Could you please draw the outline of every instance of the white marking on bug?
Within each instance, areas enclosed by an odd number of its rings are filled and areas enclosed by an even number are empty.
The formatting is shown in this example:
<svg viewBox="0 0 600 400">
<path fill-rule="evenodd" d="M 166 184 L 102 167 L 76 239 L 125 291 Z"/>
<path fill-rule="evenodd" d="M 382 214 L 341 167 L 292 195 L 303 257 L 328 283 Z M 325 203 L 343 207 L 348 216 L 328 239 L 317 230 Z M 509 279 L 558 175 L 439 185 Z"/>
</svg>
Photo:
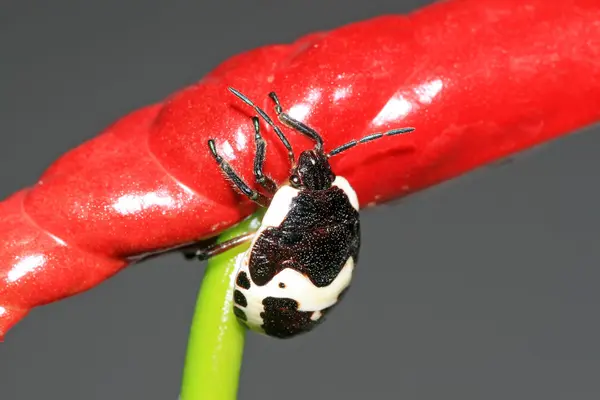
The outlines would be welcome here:
<svg viewBox="0 0 600 400">
<path fill-rule="evenodd" d="M 236 262 L 236 267 L 233 275 L 235 284 L 235 278 L 242 270 L 250 277 L 248 265 L 249 261 L 249 256 L 254 244 L 264 230 L 268 227 L 279 227 L 288 214 L 293 200 L 300 191 L 288 185 L 283 185 L 277 191 L 272 198 L 271 202 L 258 226 L 254 225 L 250 228 L 257 231 L 252 239 L 249 247 Z M 260 325 L 262 324 L 260 316 L 262 310 L 258 312 L 258 316 L 253 323 L 248 316 L 246 324 L 256 330 L 261 331 Z M 234 286 L 243 293 L 247 293 L 247 290 L 236 285 Z M 251 291 L 258 286 L 252 283 Z M 243 310 L 248 315 L 246 308 L 237 307 Z"/>
<path fill-rule="evenodd" d="M 311 316 L 311 320 L 316 321 L 321 318 L 322 314 L 320 311 L 315 311 Z"/>
<path fill-rule="evenodd" d="M 358 198 L 354 190 L 349 183 L 345 178 L 341 176 L 337 176 L 333 183 L 333 185 L 343 190 L 348 197 L 352 206 L 358 211 L 359 209 L 359 205 Z"/>
<path fill-rule="evenodd" d="M 283 298 L 291 298 L 299 303 L 298 311 L 309 312 L 320 312 L 336 303 L 341 292 L 348 287 L 351 281 L 354 268 L 354 261 L 351 256 L 344 265 L 339 274 L 330 285 L 323 287 L 318 287 L 313 284 L 308 277 L 293 269 L 287 268 L 279 272 L 270 282 L 263 286 L 252 285 L 249 290 L 237 287 L 246 297 L 248 304 L 245 310 L 247 318 L 246 324 L 252 329 L 263 331 L 260 327 L 263 323 L 261 314 L 264 310 L 263 300 L 268 297 Z M 244 271 L 250 276 L 248 268 L 249 251 L 240 264 L 240 271 Z M 279 288 L 280 281 L 286 281 L 286 288 Z"/>
<path fill-rule="evenodd" d="M 6 308 L 2 307 L 1 305 L 0 308 L 0 316 L 3 316 L 6 312 L 7 314 L 7 312 Z"/>
<path fill-rule="evenodd" d="M 290 211 L 292 200 L 299 194 L 299 190 L 287 185 L 283 185 L 276 192 L 263 218 L 260 231 L 267 227 L 276 227 L 280 225 Z"/>
</svg>

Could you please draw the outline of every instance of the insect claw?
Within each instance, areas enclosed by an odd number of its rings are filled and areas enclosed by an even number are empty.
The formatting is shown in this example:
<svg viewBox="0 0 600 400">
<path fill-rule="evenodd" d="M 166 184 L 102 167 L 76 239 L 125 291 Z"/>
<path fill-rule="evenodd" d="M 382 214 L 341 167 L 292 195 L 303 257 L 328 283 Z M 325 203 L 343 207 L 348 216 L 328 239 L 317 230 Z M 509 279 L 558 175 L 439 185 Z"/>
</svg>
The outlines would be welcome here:
<svg viewBox="0 0 600 400">
<path fill-rule="evenodd" d="M 278 115 L 282 113 L 282 108 L 279 101 L 278 97 L 275 92 L 270 92 L 268 96 L 274 101 L 275 105 L 274 109 L 275 109 L 276 114 Z"/>
</svg>

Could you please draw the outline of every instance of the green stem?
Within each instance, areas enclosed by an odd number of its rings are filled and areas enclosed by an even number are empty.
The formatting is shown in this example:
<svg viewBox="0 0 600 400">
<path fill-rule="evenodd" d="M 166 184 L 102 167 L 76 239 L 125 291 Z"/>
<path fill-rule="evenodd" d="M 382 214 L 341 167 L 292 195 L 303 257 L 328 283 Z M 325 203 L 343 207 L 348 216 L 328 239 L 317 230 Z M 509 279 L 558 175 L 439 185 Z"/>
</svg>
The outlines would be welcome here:
<svg viewBox="0 0 600 400">
<path fill-rule="evenodd" d="M 246 328 L 239 323 L 233 313 L 233 278 L 237 260 L 248 247 L 247 243 L 214 257 L 209 260 L 203 281 L 199 292 L 191 327 L 183 375 L 183 379 L 180 400 L 235 400 L 237 396 L 239 376 L 242 361 Z M 262 210 L 236 226 L 223 233 L 219 238 L 221 242 L 257 229 L 263 214 Z"/>
</svg>

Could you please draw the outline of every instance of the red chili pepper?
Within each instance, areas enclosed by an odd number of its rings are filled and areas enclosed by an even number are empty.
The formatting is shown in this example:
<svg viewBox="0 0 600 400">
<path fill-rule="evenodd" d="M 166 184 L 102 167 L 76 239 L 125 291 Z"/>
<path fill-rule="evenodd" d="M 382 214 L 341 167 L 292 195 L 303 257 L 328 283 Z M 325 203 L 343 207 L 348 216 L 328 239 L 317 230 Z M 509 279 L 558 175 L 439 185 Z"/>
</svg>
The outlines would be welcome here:
<svg viewBox="0 0 600 400">
<path fill-rule="evenodd" d="M 68 152 L 48 168 L 36 185 L 16 193 L 0 204 L 0 337 L 33 307 L 69 296 L 93 287 L 148 252 L 156 252 L 215 235 L 253 212 L 253 205 L 234 192 L 217 167 L 207 148 L 207 139 L 214 137 L 221 153 L 246 180 L 252 183 L 253 135 L 250 110 L 225 89 L 234 86 L 273 114 L 268 92 L 275 90 L 290 114 L 319 130 L 326 139 L 326 150 L 366 134 L 406 126 L 417 127 L 413 133 L 354 148 L 331 160 L 336 173 L 346 176 L 357 191 L 362 207 L 407 195 L 466 172 L 474 168 L 551 139 L 600 119 L 600 1 L 588 0 L 553 2 L 546 0 L 452 0 L 435 4 L 407 16 L 386 16 L 345 26 L 328 32 L 309 35 L 292 44 L 262 47 L 229 59 L 195 85 L 179 91 L 163 103 L 143 108 L 116 122 L 96 138 Z M 266 126 L 263 131 L 269 146 L 265 170 L 280 182 L 286 178 L 288 165 L 285 149 Z M 296 149 L 309 147 L 306 139 L 290 132 L 288 136 Z"/>
</svg>

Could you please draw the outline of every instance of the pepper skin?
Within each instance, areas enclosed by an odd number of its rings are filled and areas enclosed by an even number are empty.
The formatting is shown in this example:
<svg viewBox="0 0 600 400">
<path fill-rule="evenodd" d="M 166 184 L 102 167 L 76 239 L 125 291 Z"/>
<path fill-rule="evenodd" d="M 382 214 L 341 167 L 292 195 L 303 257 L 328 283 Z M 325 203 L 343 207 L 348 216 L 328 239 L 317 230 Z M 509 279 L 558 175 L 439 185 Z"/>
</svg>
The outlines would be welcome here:
<svg viewBox="0 0 600 400">
<path fill-rule="evenodd" d="M 147 254 L 159 252 L 211 237 L 240 221 L 254 210 L 254 205 L 233 190 L 218 169 L 207 148 L 207 139 L 215 137 L 219 151 L 243 177 L 255 186 L 252 174 L 254 147 L 251 110 L 226 90 L 229 85 L 236 88 L 274 115 L 268 92 L 276 90 L 286 111 L 315 128 L 326 138 L 325 150 L 370 133 L 408 126 L 416 127 L 416 132 L 357 147 L 331 159 L 334 172 L 346 176 L 357 192 L 362 207 L 404 196 L 595 122 L 600 116 L 600 2 L 593 0 L 552 1 L 544 0 L 450 0 L 431 5 L 409 15 L 385 16 L 304 37 L 292 44 L 262 47 L 231 58 L 194 85 L 173 94 L 161 104 L 148 106 L 123 117 L 95 138 L 70 151 L 51 165 L 35 185 L 20 191 L 0 203 L 0 337 L 32 308 L 91 288 Z M 268 144 L 266 169 L 279 183 L 286 179 L 289 168 L 285 150 L 269 128 L 262 126 Z M 310 145 L 306 138 L 284 129 L 297 152 Z"/>
</svg>

